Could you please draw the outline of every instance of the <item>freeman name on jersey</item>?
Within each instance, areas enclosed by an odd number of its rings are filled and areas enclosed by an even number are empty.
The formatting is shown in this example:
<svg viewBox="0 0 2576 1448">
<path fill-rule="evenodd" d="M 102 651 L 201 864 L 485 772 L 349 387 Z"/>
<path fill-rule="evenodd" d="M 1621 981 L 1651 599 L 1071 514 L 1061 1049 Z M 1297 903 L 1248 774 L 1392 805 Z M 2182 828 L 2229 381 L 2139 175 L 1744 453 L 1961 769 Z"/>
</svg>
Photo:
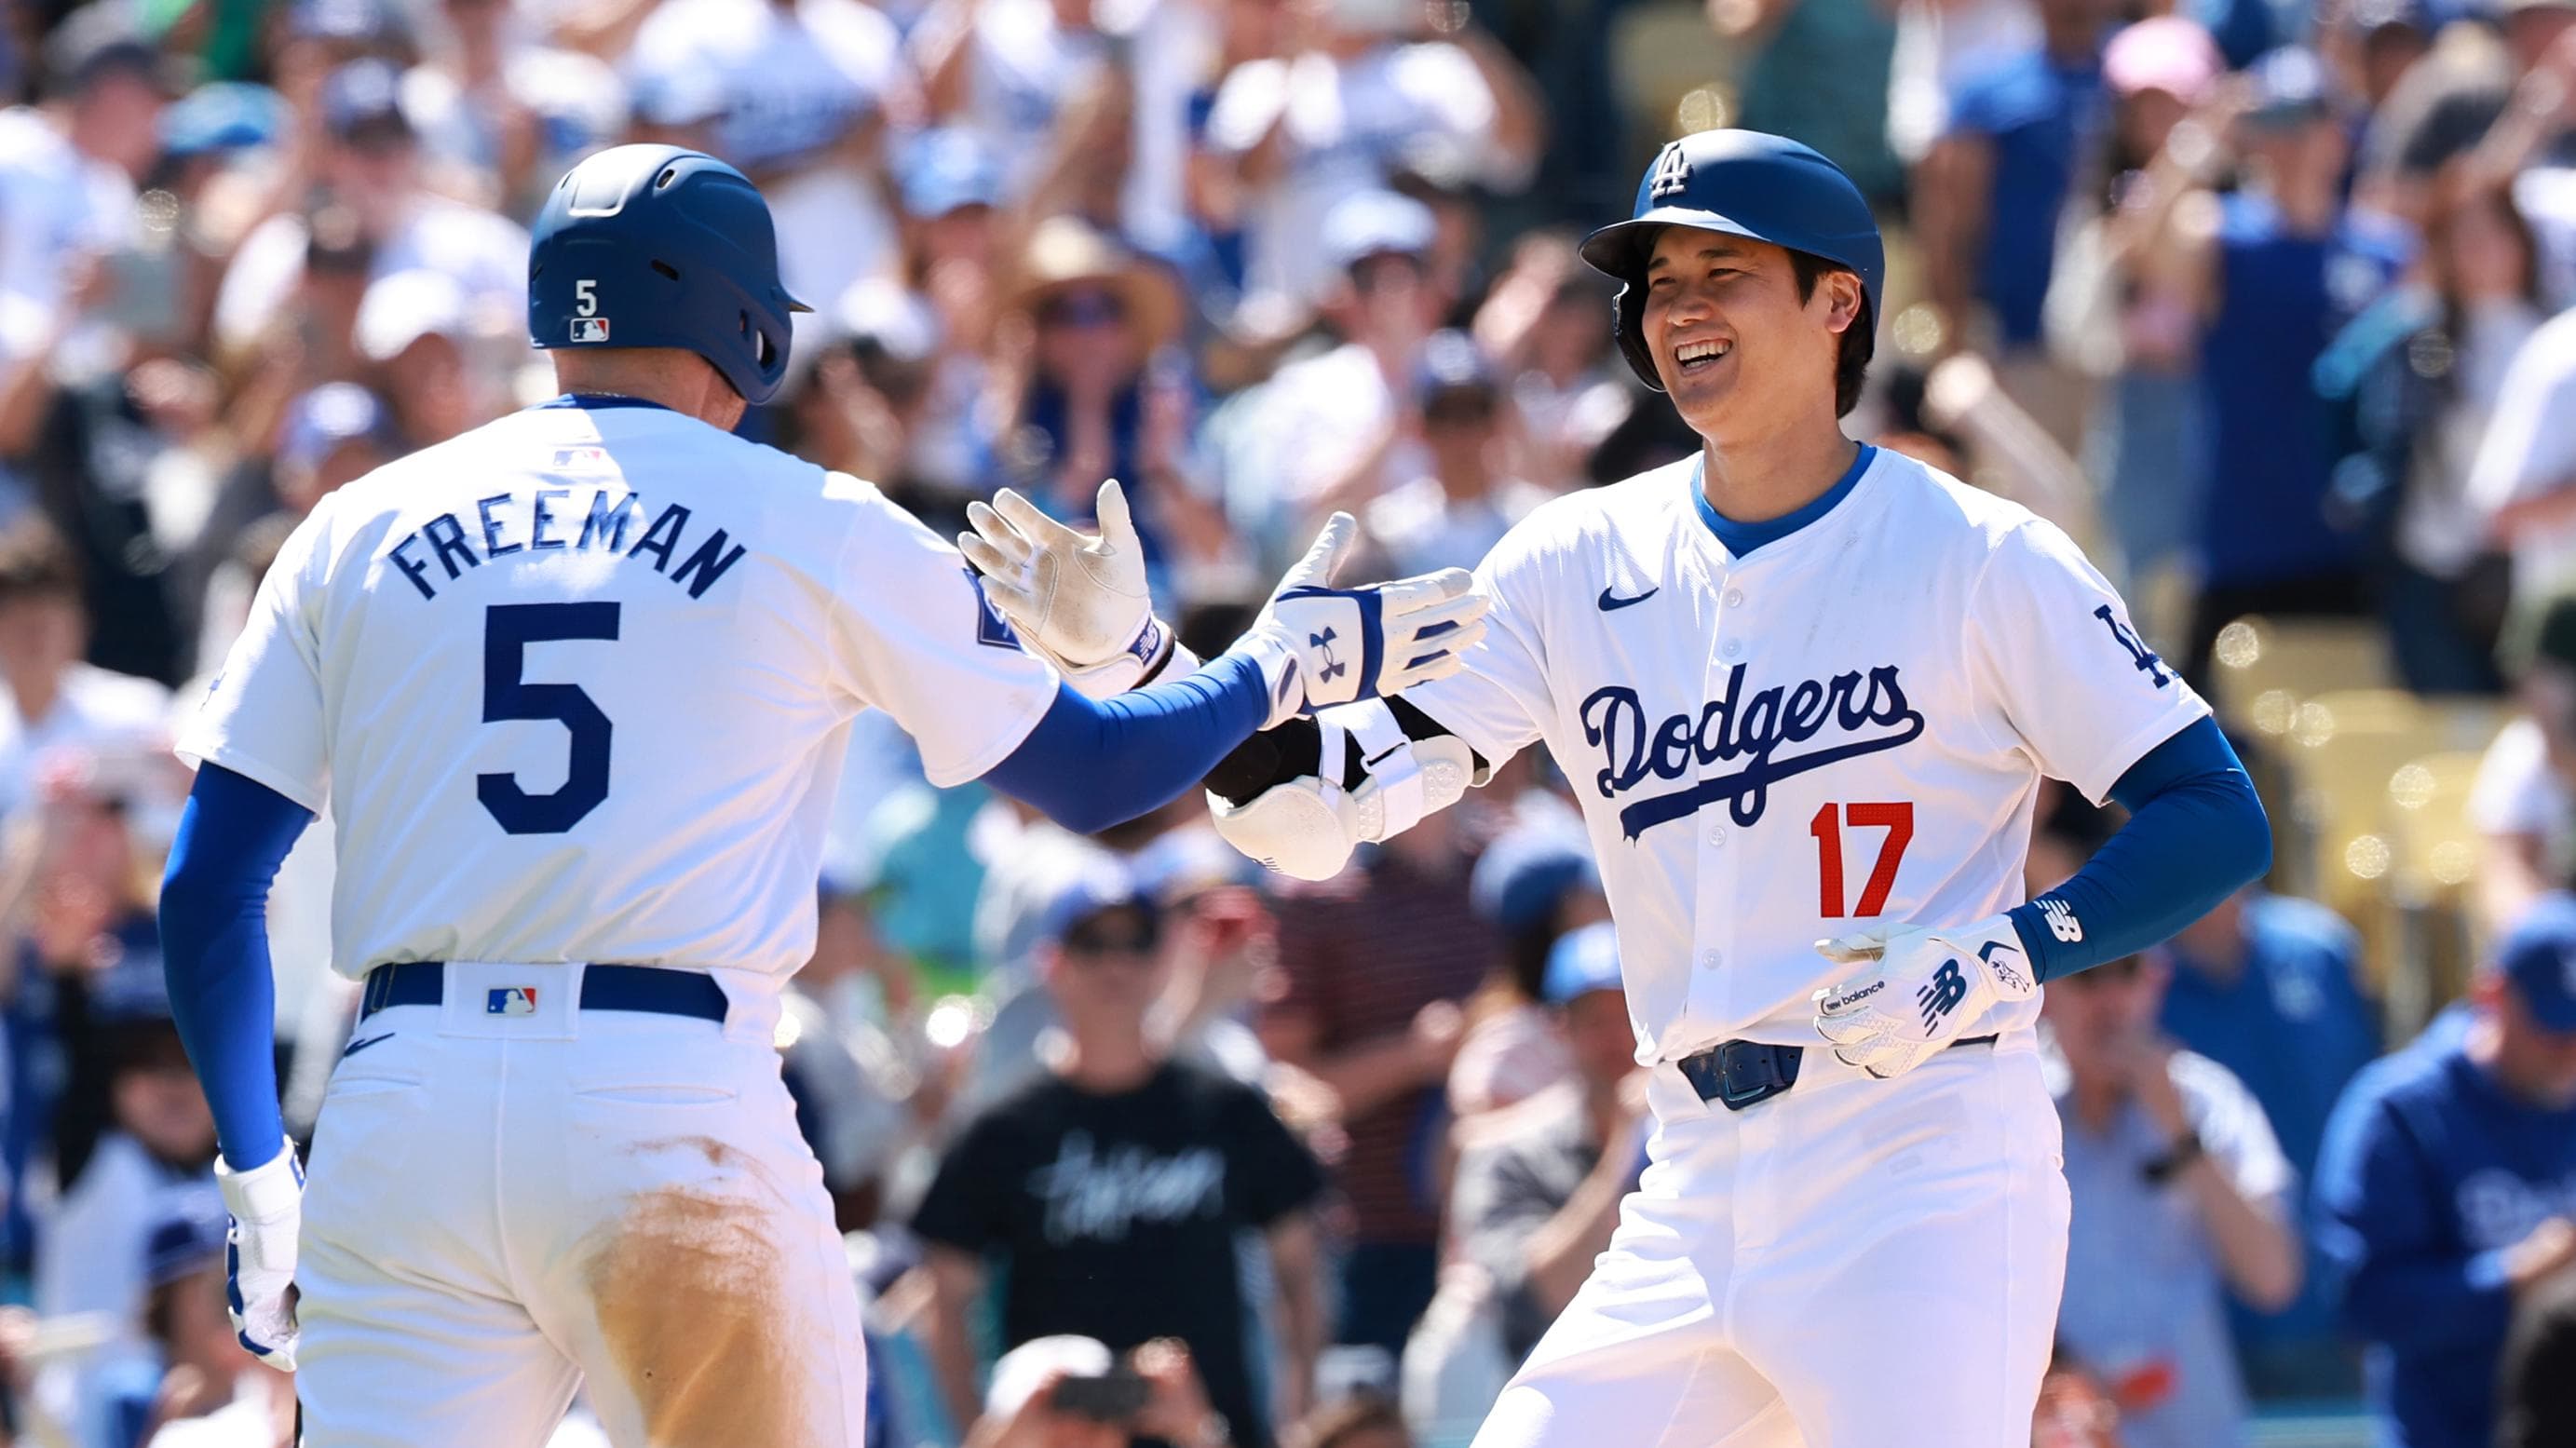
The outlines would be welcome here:
<svg viewBox="0 0 2576 1448">
<path fill-rule="evenodd" d="M 692 510 L 677 503 L 666 505 L 644 525 L 646 510 L 641 495 L 615 482 L 577 487 L 545 487 L 524 493 L 504 492 L 478 499 L 471 525 L 453 513 L 440 513 L 394 543 L 385 556 L 427 600 L 436 598 L 435 574 L 451 581 L 489 561 L 520 552 L 602 551 L 632 559 L 650 554 L 653 569 L 700 599 L 747 551 L 719 527 L 698 535 L 691 530 Z"/>
<path fill-rule="evenodd" d="M 1647 778 L 1680 779 L 1692 766 L 1746 759 L 1743 769 L 1627 805 L 1621 812 L 1622 833 L 1632 841 L 1657 824 L 1687 816 L 1720 799 L 1731 800 L 1730 811 L 1738 826 L 1753 826 L 1765 811 L 1770 783 L 1864 754 L 1901 747 L 1923 733 L 1925 717 L 1910 705 L 1893 665 L 1801 681 L 1792 688 L 1773 686 L 1741 698 L 1746 668 L 1741 663 L 1731 668 L 1723 696 L 1692 713 L 1673 713 L 1650 732 L 1637 690 L 1619 685 L 1600 687 L 1585 699 L 1579 711 L 1587 743 L 1603 750 L 1605 767 L 1596 774 L 1595 783 L 1603 799 L 1615 799 Z M 1830 724 L 1851 735 L 1875 726 L 1881 731 L 1778 760 L 1774 754 L 1783 743 L 1806 743 Z"/>
</svg>

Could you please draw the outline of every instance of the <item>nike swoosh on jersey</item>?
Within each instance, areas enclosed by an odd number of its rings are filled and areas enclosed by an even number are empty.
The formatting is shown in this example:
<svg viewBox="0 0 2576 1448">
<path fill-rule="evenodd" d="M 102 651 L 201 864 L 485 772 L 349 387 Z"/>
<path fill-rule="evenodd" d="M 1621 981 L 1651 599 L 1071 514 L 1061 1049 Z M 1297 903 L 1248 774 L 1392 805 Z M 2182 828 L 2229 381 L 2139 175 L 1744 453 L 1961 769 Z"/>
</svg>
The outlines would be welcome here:
<svg viewBox="0 0 2576 1448">
<path fill-rule="evenodd" d="M 393 1033 L 387 1032 L 374 1037 L 364 1038 L 351 1041 L 344 1049 L 342 1059 L 390 1038 Z"/>
<path fill-rule="evenodd" d="M 1599 609 L 1604 612 L 1615 611 L 1643 602 L 1660 592 L 1660 585 L 1633 596 L 1624 598 L 1615 597 L 1611 589 L 1605 586 L 1597 601 Z"/>
</svg>

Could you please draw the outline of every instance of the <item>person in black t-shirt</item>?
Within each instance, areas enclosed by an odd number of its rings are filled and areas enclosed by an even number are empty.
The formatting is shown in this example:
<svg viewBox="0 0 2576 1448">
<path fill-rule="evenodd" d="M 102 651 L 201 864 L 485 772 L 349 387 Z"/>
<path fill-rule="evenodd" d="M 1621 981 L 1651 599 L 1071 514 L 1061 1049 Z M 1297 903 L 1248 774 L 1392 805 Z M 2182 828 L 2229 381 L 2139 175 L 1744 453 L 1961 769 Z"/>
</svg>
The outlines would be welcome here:
<svg viewBox="0 0 2576 1448">
<path fill-rule="evenodd" d="M 943 1394 L 961 1427 L 980 1410 L 967 1322 L 985 1295 L 988 1267 L 1003 1274 L 998 1351 L 1050 1334 L 1086 1335 L 1120 1353 L 1159 1337 L 1186 1343 L 1234 1448 L 1271 1448 L 1274 1424 L 1303 1413 L 1321 1332 L 1314 1204 L 1322 1190 L 1321 1169 L 1257 1091 L 1211 1070 L 1175 1060 L 1148 1020 L 1169 976 L 1154 911 L 1123 872 L 1104 868 L 1071 886 L 1050 908 L 1038 961 L 1066 1037 L 1042 1079 L 998 1101 L 972 1119 L 946 1154 L 912 1224 L 927 1246 L 936 1306 L 930 1347 Z M 1283 1363 L 1271 1376 L 1270 1413 L 1256 1401 L 1235 1242 L 1247 1228 L 1265 1234 L 1273 1277 L 1271 1320 Z"/>
</svg>

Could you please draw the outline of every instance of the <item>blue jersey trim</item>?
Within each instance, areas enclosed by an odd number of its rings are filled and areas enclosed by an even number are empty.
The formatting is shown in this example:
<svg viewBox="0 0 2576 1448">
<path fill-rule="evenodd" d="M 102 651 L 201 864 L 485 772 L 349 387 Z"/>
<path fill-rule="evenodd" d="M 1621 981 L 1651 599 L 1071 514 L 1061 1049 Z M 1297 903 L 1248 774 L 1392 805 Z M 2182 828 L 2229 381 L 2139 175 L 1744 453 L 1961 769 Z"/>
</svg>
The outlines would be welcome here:
<svg viewBox="0 0 2576 1448">
<path fill-rule="evenodd" d="M 643 409 L 675 411 L 665 405 L 648 399 L 620 395 L 598 394 L 566 394 L 531 406 L 528 410 L 573 409 L 592 411 L 623 409 Z"/>
<path fill-rule="evenodd" d="M 1791 535 L 1828 514 L 1852 491 L 1873 461 L 1879 449 L 1863 443 L 1854 462 L 1838 481 L 1815 500 L 1779 518 L 1756 523 L 1736 522 L 1718 513 L 1705 494 L 1704 457 L 1695 464 L 1691 479 L 1691 498 L 1701 520 L 1735 558 Z"/>
</svg>

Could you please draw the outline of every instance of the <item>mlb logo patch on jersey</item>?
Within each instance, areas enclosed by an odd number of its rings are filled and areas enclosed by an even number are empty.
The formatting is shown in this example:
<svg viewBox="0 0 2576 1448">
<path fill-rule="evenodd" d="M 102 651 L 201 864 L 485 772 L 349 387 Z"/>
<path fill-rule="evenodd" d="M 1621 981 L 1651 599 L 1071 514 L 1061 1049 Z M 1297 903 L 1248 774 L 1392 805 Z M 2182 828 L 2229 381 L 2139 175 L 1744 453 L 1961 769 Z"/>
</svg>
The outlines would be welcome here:
<svg viewBox="0 0 2576 1448">
<path fill-rule="evenodd" d="M 570 340 L 574 343 L 606 343 L 610 337 L 610 319 L 597 317 L 585 317 L 570 319 Z"/>
<path fill-rule="evenodd" d="M 553 470 L 593 469 L 605 470 L 614 466 L 606 449 L 596 446 L 557 447 L 553 452 L 552 465 Z"/>
<path fill-rule="evenodd" d="M 530 986 L 492 988 L 487 993 L 487 1014 L 503 1016 L 526 1016 L 536 1013 L 537 988 Z"/>
</svg>

